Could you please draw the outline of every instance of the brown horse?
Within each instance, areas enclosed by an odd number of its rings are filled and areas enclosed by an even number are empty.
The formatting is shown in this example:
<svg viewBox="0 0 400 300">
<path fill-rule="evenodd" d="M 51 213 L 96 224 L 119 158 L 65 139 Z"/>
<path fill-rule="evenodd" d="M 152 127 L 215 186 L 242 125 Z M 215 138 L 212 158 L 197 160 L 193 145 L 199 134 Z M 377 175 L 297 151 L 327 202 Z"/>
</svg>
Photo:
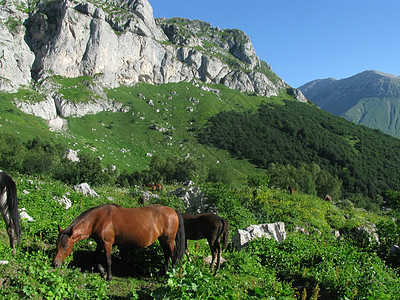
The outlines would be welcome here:
<svg viewBox="0 0 400 300">
<path fill-rule="evenodd" d="M 187 244 L 187 239 L 193 240 L 197 240 L 206 238 L 208 242 L 212 255 L 211 269 L 215 268 L 214 267 L 215 261 L 217 258 L 216 264 L 215 275 L 220 268 L 221 250 L 221 245 L 219 239 L 222 233 L 223 237 L 223 246 L 224 250 L 228 245 L 229 227 L 228 222 L 223 218 L 213 213 L 205 213 L 196 215 L 182 214 L 184 220 L 186 241 L 185 244 L 185 252 L 189 261 L 190 261 L 189 252 Z"/>
<path fill-rule="evenodd" d="M 0 208 L 1 214 L 5 222 L 7 230 L 10 240 L 10 245 L 13 250 L 14 255 L 16 252 L 16 248 L 19 244 L 21 235 L 20 218 L 18 210 L 17 191 L 16 185 L 13 179 L 9 175 L 5 173 L 0 171 Z"/>
<path fill-rule="evenodd" d="M 153 192 L 161 192 L 162 190 L 162 185 L 159 183 L 152 184 L 150 183 L 145 185 L 147 186 L 145 187 L 149 187 Z"/>
<path fill-rule="evenodd" d="M 172 267 L 178 261 L 183 258 L 185 249 L 185 237 L 184 222 L 181 214 L 168 206 L 154 205 L 138 208 L 124 208 L 120 206 L 112 204 L 106 204 L 89 209 L 84 212 L 73 221 L 67 229 L 63 230 L 59 227 L 59 233 L 57 241 L 57 250 L 53 262 L 53 266 L 59 267 L 67 256 L 72 252 L 73 246 L 77 241 L 89 238 L 93 238 L 97 244 L 96 251 L 98 262 L 98 267 L 102 277 L 106 276 L 107 281 L 111 280 L 111 251 L 114 244 L 123 246 L 144 248 L 152 244 L 158 239 L 163 250 L 165 259 L 164 268 L 164 272 L 168 271 L 169 259 L 172 258 Z M 104 248 L 107 265 L 107 275 L 104 270 L 100 263 L 101 253 Z"/>
<path fill-rule="evenodd" d="M 161 192 L 163 187 L 162 187 L 161 183 L 156 183 L 155 186 L 157 191 L 160 192 Z"/>
</svg>

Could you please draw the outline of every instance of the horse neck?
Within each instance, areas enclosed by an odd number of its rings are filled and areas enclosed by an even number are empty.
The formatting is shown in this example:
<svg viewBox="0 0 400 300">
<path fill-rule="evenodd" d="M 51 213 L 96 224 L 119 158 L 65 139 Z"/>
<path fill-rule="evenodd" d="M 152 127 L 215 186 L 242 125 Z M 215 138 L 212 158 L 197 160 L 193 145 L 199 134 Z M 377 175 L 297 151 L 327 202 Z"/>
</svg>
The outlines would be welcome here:
<svg viewBox="0 0 400 300">
<path fill-rule="evenodd" d="M 73 228 L 73 232 L 71 236 L 71 238 L 74 242 L 74 243 L 84 239 L 86 239 L 90 237 L 92 233 L 91 226 L 89 226 L 88 222 L 83 221 L 79 221 Z"/>
</svg>

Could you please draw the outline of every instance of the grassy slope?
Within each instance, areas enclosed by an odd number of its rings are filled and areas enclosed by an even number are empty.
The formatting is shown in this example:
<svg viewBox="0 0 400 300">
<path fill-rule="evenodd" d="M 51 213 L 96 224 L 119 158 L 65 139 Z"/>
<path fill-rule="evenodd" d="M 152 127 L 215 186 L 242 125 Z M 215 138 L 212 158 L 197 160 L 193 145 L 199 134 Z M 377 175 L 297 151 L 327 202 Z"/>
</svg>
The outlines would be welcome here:
<svg viewBox="0 0 400 300">
<path fill-rule="evenodd" d="M 400 137 L 400 126 L 398 118 L 398 113 L 400 105 L 400 100 L 396 98 L 365 98 L 367 99 L 362 99 L 353 107 L 343 114 L 343 117 L 357 124 L 364 125 L 368 127 L 378 129 L 386 133 L 398 138 Z"/>
<path fill-rule="evenodd" d="M 14 94 L 10 94 L 0 93 L 0 131 L 15 134 L 19 136 L 24 140 L 29 139 L 34 136 L 41 136 L 45 138 L 51 138 L 55 135 L 49 131 L 47 126 L 47 122 L 39 117 L 35 117 L 26 114 L 17 109 L 13 103 L 12 104 L 14 98 L 19 99 L 23 99 L 30 98 L 35 94 L 31 91 L 21 91 Z"/>
<path fill-rule="evenodd" d="M 206 91 L 190 83 L 182 83 L 159 85 L 140 84 L 136 87 L 121 87 L 107 92 L 109 98 L 123 103 L 130 108 L 128 113 L 116 112 L 105 112 L 94 115 L 89 115 L 79 118 L 67 118 L 69 125 L 66 133 L 51 133 L 46 127 L 46 122 L 42 119 L 24 114 L 14 107 L 10 102 L 14 97 L 22 99 L 21 94 L 0 94 L 0 102 L 2 131 L 17 133 L 25 140 L 38 135 L 44 138 L 55 138 L 75 150 L 90 152 L 102 158 L 103 166 L 114 164 L 121 171 L 126 169 L 130 172 L 147 168 L 151 159 L 148 153 L 152 155 L 190 157 L 212 167 L 217 163 L 230 169 L 235 178 L 244 179 L 247 173 L 255 172 L 254 166 L 244 160 L 240 161 L 232 159 L 226 151 L 200 145 L 194 136 L 194 131 L 200 128 L 212 116 L 221 111 L 257 109 L 262 101 L 280 101 L 279 97 L 269 99 L 265 97 L 248 96 L 220 85 L 211 88 L 219 90 L 219 95 L 211 91 Z M 153 125 L 168 130 L 165 132 L 149 129 Z M 149 99 L 153 101 L 154 107 L 148 104 Z"/>
</svg>

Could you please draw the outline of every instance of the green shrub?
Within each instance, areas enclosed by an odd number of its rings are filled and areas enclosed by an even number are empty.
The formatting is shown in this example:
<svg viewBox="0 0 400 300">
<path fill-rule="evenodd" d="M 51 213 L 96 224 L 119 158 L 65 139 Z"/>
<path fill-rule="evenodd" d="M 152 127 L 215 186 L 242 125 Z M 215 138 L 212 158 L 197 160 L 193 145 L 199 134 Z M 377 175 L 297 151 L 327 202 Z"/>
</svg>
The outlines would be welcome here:
<svg viewBox="0 0 400 300">
<path fill-rule="evenodd" d="M 250 243 L 250 251 L 259 257 L 261 264 L 266 267 L 274 268 L 278 276 L 292 282 L 297 286 L 309 287 L 307 294 L 311 295 L 314 288 L 318 285 L 320 289 L 319 294 L 322 299 L 391 299 L 391 295 L 398 295 L 400 291 L 400 279 L 395 276 L 393 270 L 388 269 L 375 253 L 363 252 L 352 246 L 341 243 L 332 238 L 328 238 L 318 235 L 307 236 L 299 234 L 289 236 L 281 245 L 263 238 Z"/>
<path fill-rule="evenodd" d="M 246 227 L 251 224 L 255 223 L 254 217 L 249 210 L 243 207 L 242 203 L 242 199 L 241 195 L 236 192 L 232 190 L 227 186 L 220 183 L 209 183 L 202 186 L 202 191 L 206 196 L 209 203 L 213 204 L 217 207 L 219 215 L 227 219 L 230 227 L 231 232 L 237 229 L 242 229 Z"/>
</svg>

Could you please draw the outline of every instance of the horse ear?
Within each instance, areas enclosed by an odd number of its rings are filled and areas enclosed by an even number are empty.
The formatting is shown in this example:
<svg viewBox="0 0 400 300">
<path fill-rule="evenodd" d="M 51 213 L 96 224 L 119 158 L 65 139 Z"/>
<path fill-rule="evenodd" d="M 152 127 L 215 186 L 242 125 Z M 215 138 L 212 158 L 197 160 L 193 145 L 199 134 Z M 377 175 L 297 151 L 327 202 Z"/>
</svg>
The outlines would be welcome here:
<svg viewBox="0 0 400 300">
<path fill-rule="evenodd" d="M 58 224 L 58 230 L 60 234 L 62 230 L 60 226 Z"/>
</svg>

